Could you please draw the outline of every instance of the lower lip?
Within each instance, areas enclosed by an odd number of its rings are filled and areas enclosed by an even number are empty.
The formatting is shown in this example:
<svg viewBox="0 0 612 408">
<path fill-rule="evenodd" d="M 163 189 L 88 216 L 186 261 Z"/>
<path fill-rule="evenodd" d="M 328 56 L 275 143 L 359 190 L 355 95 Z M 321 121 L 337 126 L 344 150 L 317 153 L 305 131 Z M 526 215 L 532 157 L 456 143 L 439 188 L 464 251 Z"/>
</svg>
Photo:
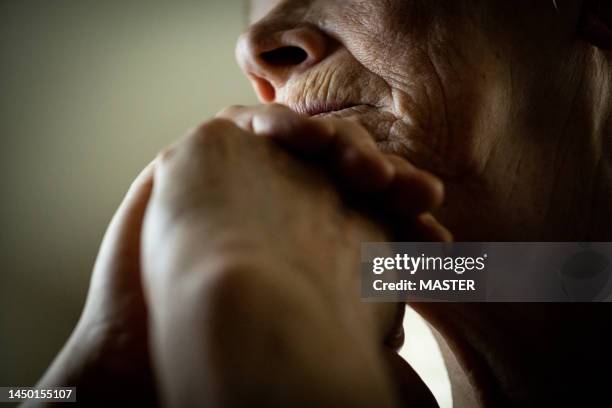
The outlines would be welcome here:
<svg viewBox="0 0 612 408">
<path fill-rule="evenodd" d="M 367 109 L 374 108 L 370 105 L 361 104 L 363 105 L 356 105 L 337 110 L 328 111 L 319 113 L 311 116 L 314 117 L 344 117 L 356 114 L 363 113 Z"/>
<path fill-rule="evenodd" d="M 397 120 L 392 113 L 387 111 L 383 108 L 365 104 L 359 104 L 336 110 L 318 113 L 310 116 L 314 118 L 334 118 L 345 119 L 349 118 L 356 119 L 368 132 L 373 139 L 383 151 L 397 153 L 389 149 L 391 148 L 388 145 L 390 135 L 390 131 L 394 124 Z"/>
<path fill-rule="evenodd" d="M 385 123 L 389 122 L 389 114 L 374 106 L 365 104 L 356 105 L 333 111 L 323 112 L 311 116 L 314 118 L 338 118 L 343 119 L 352 118 L 357 120 L 370 134 L 375 142 L 381 142 L 385 140 L 389 137 Z"/>
<path fill-rule="evenodd" d="M 432 151 L 427 148 L 428 142 L 423 137 L 422 131 L 410 123 L 405 122 L 394 114 L 391 110 L 371 105 L 361 104 L 334 111 L 324 112 L 311 116 L 317 118 L 326 118 L 355 119 L 365 128 L 376 143 L 381 151 L 405 157 L 415 165 L 420 168 L 434 172 L 440 172 L 439 158 Z"/>
</svg>

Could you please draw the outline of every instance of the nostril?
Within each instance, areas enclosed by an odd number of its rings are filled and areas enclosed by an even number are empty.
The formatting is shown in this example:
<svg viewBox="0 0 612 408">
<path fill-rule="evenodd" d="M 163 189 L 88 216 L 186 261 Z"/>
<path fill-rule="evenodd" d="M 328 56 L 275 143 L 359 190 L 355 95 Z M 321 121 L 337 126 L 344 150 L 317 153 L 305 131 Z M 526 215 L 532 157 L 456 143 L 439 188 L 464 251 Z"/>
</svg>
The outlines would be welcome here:
<svg viewBox="0 0 612 408">
<path fill-rule="evenodd" d="M 291 66 L 298 65 L 305 61 L 308 57 L 308 53 L 301 48 L 293 46 L 288 46 L 275 49 L 271 51 L 264 52 L 260 54 L 260 58 L 266 63 L 273 66 Z"/>
</svg>

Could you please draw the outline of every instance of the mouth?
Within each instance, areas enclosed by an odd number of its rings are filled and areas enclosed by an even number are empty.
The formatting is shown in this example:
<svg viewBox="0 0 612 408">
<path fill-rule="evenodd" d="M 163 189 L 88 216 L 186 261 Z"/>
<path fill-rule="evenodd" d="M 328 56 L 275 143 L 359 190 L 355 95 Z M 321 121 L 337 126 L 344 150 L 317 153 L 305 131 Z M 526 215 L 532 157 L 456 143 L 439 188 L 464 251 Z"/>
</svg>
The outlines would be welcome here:
<svg viewBox="0 0 612 408">
<path fill-rule="evenodd" d="M 353 116 L 365 113 L 365 112 L 374 108 L 372 105 L 362 104 L 356 104 L 352 105 L 349 105 L 337 108 L 337 109 L 324 110 L 311 115 L 313 117 L 344 117 Z"/>
<path fill-rule="evenodd" d="M 299 106 L 293 106 L 292 109 L 298 113 L 313 117 L 318 117 L 337 116 L 342 117 L 361 113 L 368 108 L 373 108 L 372 105 L 357 103 L 324 102 L 317 102 Z"/>
<path fill-rule="evenodd" d="M 355 119 L 365 128 L 366 128 L 374 140 L 382 146 L 389 137 L 389 132 L 395 119 L 386 109 L 376 105 L 360 102 L 309 101 L 295 104 L 289 104 L 290 108 L 296 113 L 309 116 L 315 118 L 350 118 Z"/>
<path fill-rule="evenodd" d="M 433 171 L 432 163 L 435 157 L 425 143 L 421 141 L 420 132 L 414 130 L 410 123 L 407 123 L 395 114 L 392 109 L 386 106 L 377 105 L 361 102 L 316 102 L 308 101 L 308 103 L 302 102 L 296 104 L 288 103 L 289 107 L 296 113 L 316 118 L 326 118 L 353 119 L 363 126 L 368 132 L 381 151 L 408 158 L 415 165 L 423 169 Z M 418 135 L 414 138 L 407 135 Z"/>
</svg>

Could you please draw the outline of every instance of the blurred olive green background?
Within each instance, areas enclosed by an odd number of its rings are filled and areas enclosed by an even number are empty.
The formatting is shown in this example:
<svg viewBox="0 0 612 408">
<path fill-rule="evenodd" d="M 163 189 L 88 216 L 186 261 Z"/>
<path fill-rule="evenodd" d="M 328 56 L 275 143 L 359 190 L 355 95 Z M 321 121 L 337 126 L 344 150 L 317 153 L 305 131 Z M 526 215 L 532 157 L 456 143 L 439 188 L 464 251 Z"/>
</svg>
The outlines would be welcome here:
<svg viewBox="0 0 612 408">
<path fill-rule="evenodd" d="M 83 303 L 93 262 L 106 225 L 132 179 L 160 149 L 182 135 L 188 128 L 229 104 L 257 102 L 234 60 L 234 44 L 245 23 L 244 3 L 239 1 L 110 1 L 72 0 L 20 1 L 0 2 L 0 174 L 2 195 L 0 217 L 0 385 L 26 385 L 34 382 L 64 342 L 78 317 Z"/>
<path fill-rule="evenodd" d="M 257 101 L 234 61 L 234 43 L 246 24 L 244 1 L 216 1 L 211 0 L 181 1 L 3 0 L 0 4 L 0 187 L 2 194 L 0 213 L 0 386 L 32 386 L 64 343 L 77 320 L 84 301 L 92 266 L 104 229 L 134 176 L 165 146 L 184 134 L 186 130 L 229 104 L 253 104 Z M 407 317 L 408 342 L 403 352 L 433 389 L 442 406 L 450 407 L 450 388 L 437 348 L 424 323 L 412 311 Z"/>
</svg>

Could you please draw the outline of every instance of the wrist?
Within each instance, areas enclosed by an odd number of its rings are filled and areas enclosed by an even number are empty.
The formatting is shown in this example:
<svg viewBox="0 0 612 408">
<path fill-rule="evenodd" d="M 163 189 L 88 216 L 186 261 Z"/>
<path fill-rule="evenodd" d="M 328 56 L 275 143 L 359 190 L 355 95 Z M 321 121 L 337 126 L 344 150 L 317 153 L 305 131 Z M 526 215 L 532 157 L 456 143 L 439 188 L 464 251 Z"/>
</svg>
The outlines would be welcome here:
<svg viewBox="0 0 612 408">
<path fill-rule="evenodd" d="M 296 399 L 321 398 L 312 405 L 343 405 L 366 401 L 377 401 L 382 407 L 390 404 L 392 393 L 376 343 L 359 323 L 360 319 L 346 319 L 345 311 L 319 291 L 303 275 L 256 258 L 244 256 L 206 264 L 206 270 L 193 270 L 188 273 L 194 279 L 185 279 L 166 289 L 165 295 L 153 299 L 153 352 L 165 401 L 169 405 L 193 405 L 196 401 L 190 397 L 208 395 L 209 400 L 241 406 L 255 399 L 266 405 L 283 405 Z M 356 391 L 353 386 L 366 379 L 370 388 Z M 302 391 L 304 384 L 317 391 L 307 395 Z M 321 376 L 321 370 L 335 374 Z M 282 396 L 273 390 L 283 389 Z"/>
</svg>

